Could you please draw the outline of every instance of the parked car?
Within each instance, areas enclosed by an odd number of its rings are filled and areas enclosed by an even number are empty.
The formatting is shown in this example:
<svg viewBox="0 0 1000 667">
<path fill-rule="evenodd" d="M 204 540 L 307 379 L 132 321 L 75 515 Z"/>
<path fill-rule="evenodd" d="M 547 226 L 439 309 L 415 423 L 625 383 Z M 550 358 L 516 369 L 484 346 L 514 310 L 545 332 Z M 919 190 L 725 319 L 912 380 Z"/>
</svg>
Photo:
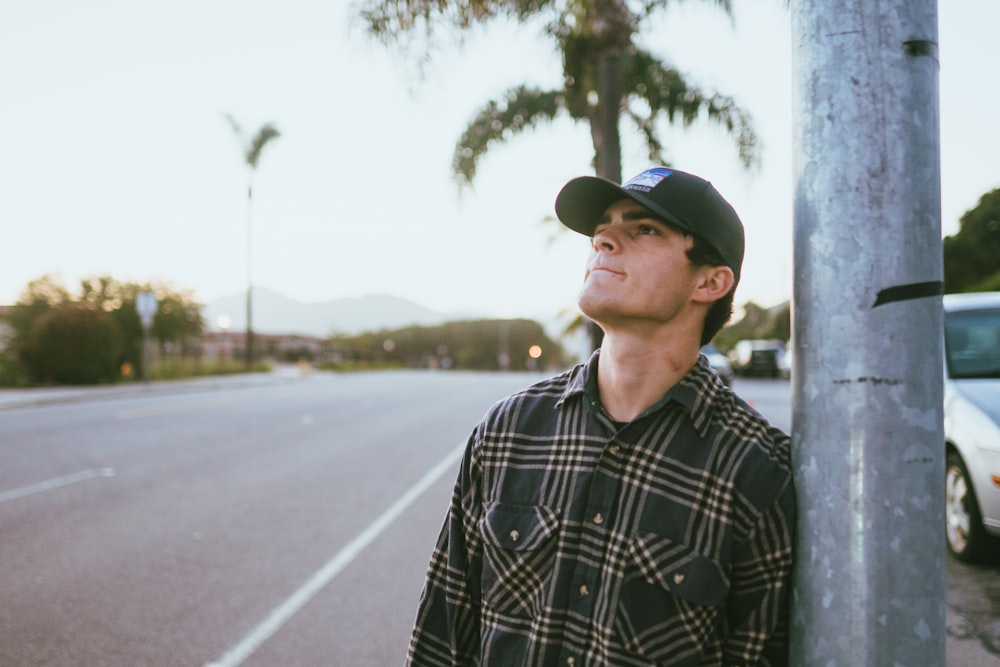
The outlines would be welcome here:
<svg viewBox="0 0 1000 667">
<path fill-rule="evenodd" d="M 788 346 L 784 348 L 779 361 L 779 372 L 781 377 L 785 379 L 790 379 L 791 377 L 793 360 L 793 347 Z"/>
<path fill-rule="evenodd" d="M 729 354 L 735 375 L 754 377 L 763 377 L 778 378 L 784 375 L 782 368 L 783 360 L 785 353 L 785 344 L 779 340 L 754 339 L 756 340 L 740 340 Z"/>
<path fill-rule="evenodd" d="M 728 357 L 719 352 L 713 343 L 708 343 L 701 349 L 702 353 L 706 355 L 711 366 L 719 375 L 722 380 L 727 386 L 731 385 L 734 374 L 732 366 Z"/>
<path fill-rule="evenodd" d="M 1000 554 L 1000 292 L 945 295 L 944 299 L 945 323 L 945 348 L 944 427 L 946 442 L 946 535 L 949 552 L 961 560 L 974 561 Z"/>
</svg>

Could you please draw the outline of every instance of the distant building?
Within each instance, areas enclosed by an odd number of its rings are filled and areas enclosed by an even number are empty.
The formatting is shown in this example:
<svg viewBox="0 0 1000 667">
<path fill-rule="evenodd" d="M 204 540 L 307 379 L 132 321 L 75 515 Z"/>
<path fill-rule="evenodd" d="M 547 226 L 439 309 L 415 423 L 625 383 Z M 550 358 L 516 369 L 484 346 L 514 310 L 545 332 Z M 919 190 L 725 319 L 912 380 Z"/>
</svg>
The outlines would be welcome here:
<svg viewBox="0 0 1000 667">
<path fill-rule="evenodd" d="M 288 335 L 254 334 L 254 342 L 255 356 L 262 357 L 278 362 L 296 362 L 303 359 L 313 362 L 324 360 L 329 353 L 329 342 L 320 338 L 302 335 Z M 200 339 L 201 357 L 206 360 L 213 360 L 230 358 L 241 359 L 245 353 L 245 331 L 228 331 L 224 332 L 205 332 Z"/>
</svg>

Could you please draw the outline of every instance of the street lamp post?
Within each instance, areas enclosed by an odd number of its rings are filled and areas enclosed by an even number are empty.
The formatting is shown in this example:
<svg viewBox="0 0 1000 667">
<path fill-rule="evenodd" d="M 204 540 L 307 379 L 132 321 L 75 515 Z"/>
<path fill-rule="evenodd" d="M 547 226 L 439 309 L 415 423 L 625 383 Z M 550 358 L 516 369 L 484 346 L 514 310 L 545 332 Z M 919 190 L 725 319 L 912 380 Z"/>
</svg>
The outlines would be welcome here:
<svg viewBox="0 0 1000 667">
<path fill-rule="evenodd" d="M 248 167 L 247 210 L 247 274 L 245 360 L 247 372 L 252 370 L 253 360 L 252 301 L 252 212 L 253 176 L 259 161 L 260 155 L 265 145 L 270 141 L 280 136 L 280 132 L 270 123 L 263 125 L 254 136 L 247 141 L 242 129 L 232 116 L 227 113 L 226 117 L 241 143 L 246 163 Z"/>
<path fill-rule="evenodd" d="M 254 342 L 252 326 L 252 209 L 252 182 L 253 170 L 248 174 L 247 223 L 247 245 L 246 250 L 247 254 L 246 299 L 245 359 L 246 371 L 252 371 L 254 354 L 253 355 Z"/>
</svg>

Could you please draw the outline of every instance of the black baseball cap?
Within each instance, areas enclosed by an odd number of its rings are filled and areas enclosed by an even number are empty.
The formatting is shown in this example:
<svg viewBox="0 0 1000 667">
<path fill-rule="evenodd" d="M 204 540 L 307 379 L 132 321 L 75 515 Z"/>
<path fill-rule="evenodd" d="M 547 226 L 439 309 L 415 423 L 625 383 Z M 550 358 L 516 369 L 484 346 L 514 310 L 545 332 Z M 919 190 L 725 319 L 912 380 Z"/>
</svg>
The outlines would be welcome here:
<svg viewBox="0 0 1000 667">
<path fill-rule="evenodd" d="M 558 194 L 555 204 L 556 215 L 562 223 L 571 229 L 587 236 L 592 236 L 607 207 L 619 200 L 632 199 L 666 221 L 696 236 L 714 248 L 739 281 L 745 245 L 744 228 L 735 210 L 708 181 L 692 174 L 666 167 L 655 167 L 646 170 L 620 186 L 607 179 L 591 176 L 578 177 L 568 182 Z"/>
</svg>

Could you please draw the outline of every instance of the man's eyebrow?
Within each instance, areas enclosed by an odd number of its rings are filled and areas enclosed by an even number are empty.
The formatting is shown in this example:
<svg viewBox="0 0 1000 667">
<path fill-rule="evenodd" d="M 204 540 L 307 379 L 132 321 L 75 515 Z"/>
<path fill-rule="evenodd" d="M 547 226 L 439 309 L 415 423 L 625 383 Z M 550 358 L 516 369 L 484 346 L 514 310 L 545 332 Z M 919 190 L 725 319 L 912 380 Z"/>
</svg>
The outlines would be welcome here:
<svg viewBox="0 0 1000 667">
<path fill-rule="evenodd" d="M 622 219 L 626 221 L 649 220 L 653 220 L 669 226 L 667 221 L 645 208 L 629 208 L 621 214 Z M 610 224 L 612 218 L 608 213 L 604 213 L 598 221 L 597 225 Z"/>
</svg>

